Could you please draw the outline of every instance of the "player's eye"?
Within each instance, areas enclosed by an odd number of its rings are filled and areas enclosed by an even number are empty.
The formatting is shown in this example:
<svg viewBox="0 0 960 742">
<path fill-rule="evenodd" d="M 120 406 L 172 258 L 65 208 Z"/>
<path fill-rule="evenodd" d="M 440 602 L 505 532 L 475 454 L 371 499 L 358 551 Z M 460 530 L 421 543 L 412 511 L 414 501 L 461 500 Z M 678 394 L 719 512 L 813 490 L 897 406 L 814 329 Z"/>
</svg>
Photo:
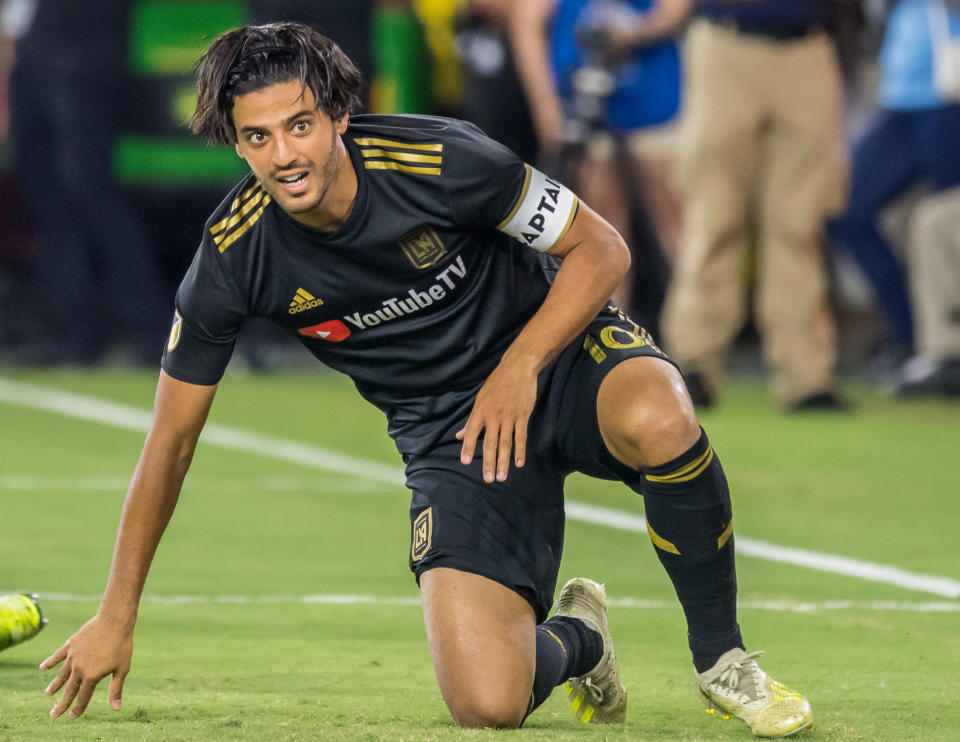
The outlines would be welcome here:
<svg viewBox="0 0 960 742">
<path fill-rule="evenodd" d="M 247 135 L 247 141 L 251 144 L 255 145 L 262 144 L 265 140 L 265 136 L 263 132 L 252 132 Z"/>
<path fill-rule="evenodd" d="M 294 123 L 293 130 L 298 133 L 305 133 L 309 131 L 309 123 L 305 120 L 301 120 Z"/>
</svg>

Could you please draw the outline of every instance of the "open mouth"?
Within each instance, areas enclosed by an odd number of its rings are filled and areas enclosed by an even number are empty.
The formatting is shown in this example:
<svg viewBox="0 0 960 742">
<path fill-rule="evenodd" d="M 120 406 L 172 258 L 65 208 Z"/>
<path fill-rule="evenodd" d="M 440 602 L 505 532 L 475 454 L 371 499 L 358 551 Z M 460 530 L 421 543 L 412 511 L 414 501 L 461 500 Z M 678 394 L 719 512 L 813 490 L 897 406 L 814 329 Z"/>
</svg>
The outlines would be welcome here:
<svg viewBox="0 0 960 742">
<path fill-rule="evenodd" d="M 275 178 L 286 190 L 292 192 L 298 192 L 303 188 L 309 174 L 307 170 L 303 172 Z"/>
</svg>

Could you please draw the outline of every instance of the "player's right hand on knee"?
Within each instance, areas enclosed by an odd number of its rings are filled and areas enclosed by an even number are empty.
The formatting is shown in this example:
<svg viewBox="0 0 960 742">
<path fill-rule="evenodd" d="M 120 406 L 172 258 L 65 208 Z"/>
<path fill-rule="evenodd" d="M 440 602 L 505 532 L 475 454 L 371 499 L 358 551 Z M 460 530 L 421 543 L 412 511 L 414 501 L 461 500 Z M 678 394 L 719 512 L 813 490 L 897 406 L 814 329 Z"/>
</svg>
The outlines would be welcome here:
<svg viewBox="0 0 960 742">
<path fill-rule="evenodd" d="M 63 688 L 63 695 L 50 713 L 51 717 L 58 718 L 73 705 L 68 715 L 75 720 L 84 712 L 98 683 L 108 675 L 113 675 L 108 688 L 111 708 L 120 711 L 123 682 L 130 668 L 133 646 L 132 637 L 133 629 L 119 626 L 99 614 L 87 622 L 52 655 L 41 663 L 38 669 L 45 671 L 60 665 L 59 672 L 44 692 L 50 697 Z"/>
<path fill-rule="evenodd" d="M 482 468 L 484 481 L 489 483 L 506 481 L 511 463 L 511 451 L 515 467 L 522 467 L 526 454 L 527 425 L 537 398 L 537 369 L 524 362 L 510 364 L 505 356 L 480 388 L 465 426 L 455 434 L 456 439 L 462 441 L 461 462 L 467 466 L 473 459 L 479 439 L 482 433 Z"/>
</svg>

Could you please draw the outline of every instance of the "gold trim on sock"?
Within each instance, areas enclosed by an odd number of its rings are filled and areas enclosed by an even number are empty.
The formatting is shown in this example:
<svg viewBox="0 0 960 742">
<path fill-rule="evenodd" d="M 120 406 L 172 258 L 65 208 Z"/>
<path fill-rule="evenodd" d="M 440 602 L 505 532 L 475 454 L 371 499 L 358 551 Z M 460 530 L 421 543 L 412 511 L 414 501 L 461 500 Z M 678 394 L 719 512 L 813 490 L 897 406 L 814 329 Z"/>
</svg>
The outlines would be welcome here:
<svg viewBox="0 0 960 742">
<path fill-rule="evenodd" d="M 554 639 L 560 646 L 562 650 L 565 657 L 567 656 L 567 649 L 563 643 L 555 633 L 541 625 L 540 629 Z"/>
<path fill-rule="evenodd" d="M 700 475 L 709 465 L 712 461 L 714 454 L 712 446 L 708 446 L 707 450 L 693 461 L 665 475 L 644 475 L 648 481 L 662 483 L 677 483 L 689 481 Z"/>
<path fill-rule="evenodd" d="M 733 519 L 732 516 L 729 523 L 723 532 L 717 540 L 717 548 L 718 550 L 722 549 L 729 539 L 733 533 Z"/>
<path fill-rule="evenodd" d="M 681 555 L 681 553 L 674 544 L 664 539 L 654 531 L 648 520 L 647 523 L 647 528 L 649 536 L 655 547 L 672 554 Z"/>
</svg>

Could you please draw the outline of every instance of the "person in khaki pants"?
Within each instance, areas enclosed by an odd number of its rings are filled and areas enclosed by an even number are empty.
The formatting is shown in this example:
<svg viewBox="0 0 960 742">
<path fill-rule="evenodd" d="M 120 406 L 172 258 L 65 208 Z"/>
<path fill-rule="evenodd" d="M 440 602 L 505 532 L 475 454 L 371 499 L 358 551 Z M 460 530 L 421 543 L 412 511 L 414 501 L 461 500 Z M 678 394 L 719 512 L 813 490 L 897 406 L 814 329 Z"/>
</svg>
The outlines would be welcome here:
<svg viewBox="0 0 960 742">
<path fill-rule="evenodd" d="M 918 353 L 900 368 L 895 391 L 901 397 L 923 396 L 960 398 L 960 186 L 926 196 L 915 208 L 911 221 L 908 258 L 911 299 L 914 304 L 914 317 Z"/>
<path fill-rule="evenodd" d="M 835 392 L 835 329 L 829 304 L 823 238 L 826 217 L 843 206 L 845 158 L 841 129 L 842 83 L 834 46 L 824 29 L 829 23 L 830 3 L 798 3 L 794 0 L 730 0 L 718 3 L 699 0 L 685 41 L 686 107 L 679 150 L 678 183 L 684 206 L 685 232 L 665 310 L 664 339 L 701 407 L 711 405 L 721 384 L 727 351 L 747 317 L 748 282 L 752 273 L 755 316 L 771 371 L 773 396 L 787 410 L 843 408 Z M 752 244 L 757 249 L 752 263 L 748 254 Z"/>
</svg>

